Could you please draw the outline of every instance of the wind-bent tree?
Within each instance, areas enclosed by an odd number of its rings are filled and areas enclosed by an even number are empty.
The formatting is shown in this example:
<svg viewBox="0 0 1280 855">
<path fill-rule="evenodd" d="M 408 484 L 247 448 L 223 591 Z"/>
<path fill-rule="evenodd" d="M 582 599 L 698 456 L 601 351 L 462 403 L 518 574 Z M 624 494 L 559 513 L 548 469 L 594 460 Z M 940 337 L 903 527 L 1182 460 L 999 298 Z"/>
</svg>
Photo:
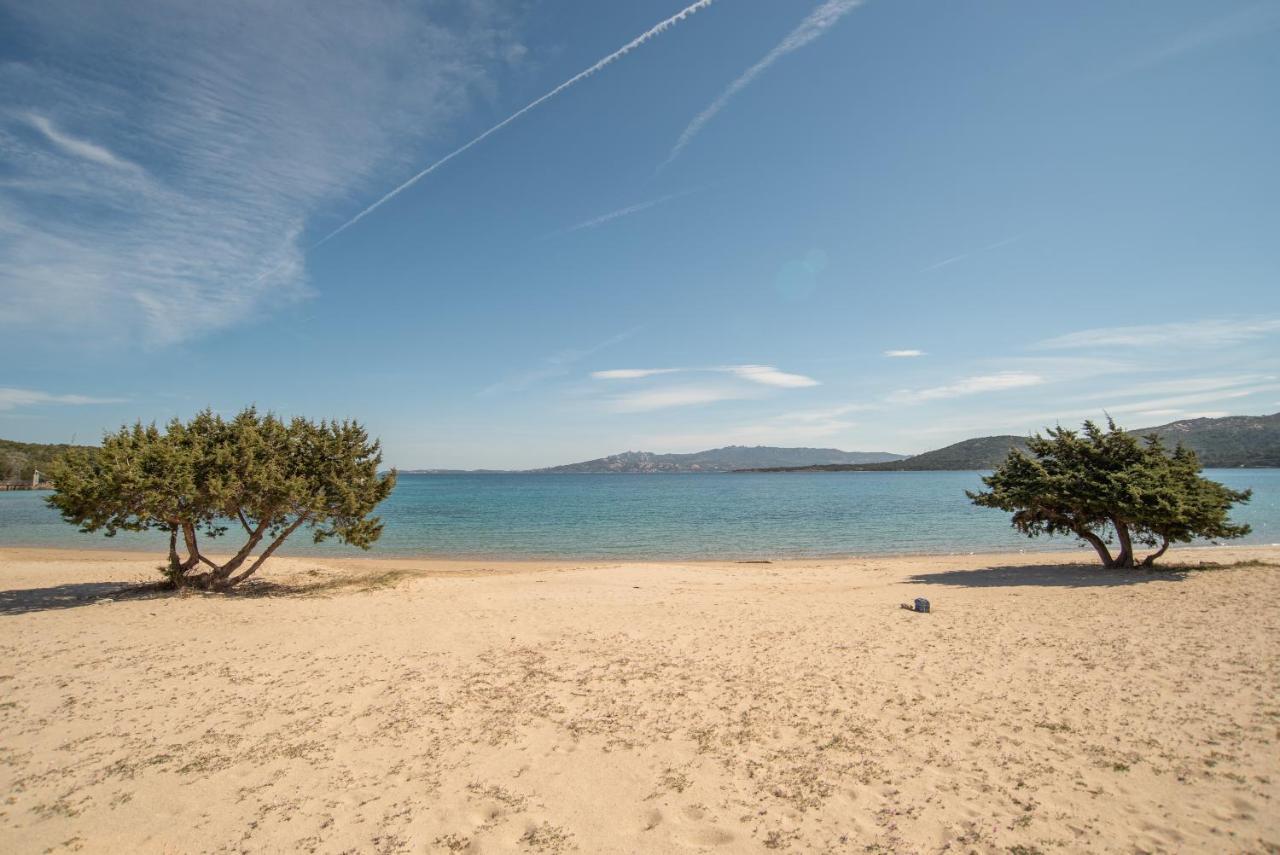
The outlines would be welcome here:
<svg viewBox="0 0 1280 855">
<path fill-rule="evenodd" d="M 1236 491 L 1203 477 L 1196 454 L 1180 445 L 1170 454 L 1155 433 L 1138 440 L 1109 421 L 1105 431 L 1087 420 L 1081 433 L 1057 427 L 1028 439 L 1029 456 L 1015 449 L 993 473 L 983 479 L 987 491 L 966 493 L 975 505 L 1013 512 L 1012 526 L 1028 536 L 1068 534 L 1076 536 L 1093 546 L 1106 568 L 1151 567 L 1172 542 L 1189 542 L 1198 538 L 1229 539 L 1249 534 L 1249 526 L 1233 524 L 1227 517 L 1233 504 L 1250 501 L 1251 491 Z M 1135 543 L 1155 549 L 1139 562 L 1135 554 Z M 1114 556 L 1108 546 L 1114 542 L 1118 547 Z"/>
<path fill-rule="evenodd" d="M 357 422 L 293 420 L 287 422 L 249 407 L 229 421 L 205 409 L 186 424 L 175 418 L 165 429 L 137 424 L 105 436 L 97 455 L 72 450 L 51 471 L 56 490 L 46 501 L 84 532 L 103 531 L 108 538 L 120 531 L 165 530 L 169 535 L 169 558 L 164 573 L 172 584 L 224 591 L 252 576 L 292 533 L 308 526 L 316 543 L 332 538 L 367 549 L 379 538 L 383 524 L 370 513 L 394 489 L 395 471 L 379 476 L 380 447 Z M 247 538 L 236 553 L 220 565 L 201 552 L 198 537 L 217 538 L 238 526 Z"/>
</svg>

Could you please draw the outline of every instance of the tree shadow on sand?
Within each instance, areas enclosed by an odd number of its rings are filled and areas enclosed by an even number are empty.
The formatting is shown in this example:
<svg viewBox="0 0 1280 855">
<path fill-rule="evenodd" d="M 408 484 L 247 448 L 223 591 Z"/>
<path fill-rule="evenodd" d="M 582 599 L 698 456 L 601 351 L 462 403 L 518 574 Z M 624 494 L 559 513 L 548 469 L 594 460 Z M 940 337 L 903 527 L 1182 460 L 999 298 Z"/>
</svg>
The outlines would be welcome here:
<svg viewBox="0 0 1280 855">
<path fill-rule="evenodd" d="M 1033 586 L 1046 587 L 1089 588 L 1129 586 L 1157 582 L 1174 582 L 1183 580 L 1193 573 L 1232 568 L 1250 567 L 1280 569 L 1280 565 L 1257 561 L 1246 561 L 1232 564 L 1201 563 L 1197 564 L 1174 564 L 1147 569 L 1109 570 L 1076 564 L 1064 565 L 1020 565 L 998 566 L 975 569 L 961 569 L 919 574 L 910 577 L 902 584 L 919 585 L 939 585 L 976 588 Z"/>
<path fill-rule="evenodd" d="M 67 584 L 41 588 L 0 591 L 0 616 L 16 615 L 36 612 L 67 609 L 96 604 L 105 599 L 128 597 L 133 599 L 154 597 L 163 593 L 154 585 L 142 586 L 117 582 L 92 582 Z"/>
<path fill-rule="evenodd" d="M 388 570 L 373 573 L 336 575 L 331 577 L 297 579 L 286 582 L 252 580 L 227 592 L 214 595 L 195 590 L 176 590 L 161 583 L 88 582 L 40 588 L 0 591 L 0 617 L 47 611 L 61 610 L 99 604 L 106 600 L 114 603 L 172 597 L 205 596 L 219 598 L 321 597 L 352 593 L 364 593 L 390 588 L 417 574 L 401 570 Z"/>
</svg>

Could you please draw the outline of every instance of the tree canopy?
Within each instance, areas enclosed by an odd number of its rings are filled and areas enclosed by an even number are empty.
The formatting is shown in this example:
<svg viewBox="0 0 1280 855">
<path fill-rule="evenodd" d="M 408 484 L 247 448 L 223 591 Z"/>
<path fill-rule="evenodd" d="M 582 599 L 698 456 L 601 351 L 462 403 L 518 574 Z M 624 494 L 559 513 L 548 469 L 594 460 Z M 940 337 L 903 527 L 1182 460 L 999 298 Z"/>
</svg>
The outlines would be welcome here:
<svg viewBox="0 0 1280 855">
<path fill-rule="evenodd" d="M 1106 430 L 1087 420 L 1080 433 L 1059 427 L 1028 439 L 1028 454 L 1013 449 L 999 467 L 983 480 L 988 490 L 966 493 L 975 505 L 1013 512 L 1012 526 L 1028 536 L 1068 534 L 1076 536 L 1093 546 L 1106 568 L 1151 567 L 1171 543 L 1205 539 L 1232 539 L 1249 533 L 1249 526 L 1232 523 L 1227 516 L 1233 504 L 1248 502 L 1252 491 L 1236 491 L 1203 477 L 1196 454 L 1180 445 L 1170 453 L 1155 433 L 1139 439 L 1118 428 L 1110 418 Z M 1134 545 L 1148 546 L 1155 550 L 1139 561 Z"/>
<path fill-rule="evenodd" d="M 284 420 L 249 407 L 228 421 L 206 409 L 186 423 L 174 418 L 164 429 L 139 423 L 106 435 L 96 455 L 73 449 L 50 469 L 56 490 L 46 501 L 85 532 L 101 531 L 109 537 L 120 531 L 160 530 L 169 532 L 169 556 L 165 574 L 174 585 L 226 590 L 252 576 L 291 534 L 306 526 L 317 543 L 331 538 L 367 549 L 381 536 L 382 522 L 370 513 L 394 488 L 395 472 L 380 475 L 381 448 L 356 421 Z M 225 563 L 217 564 L 200 550 L 199 537 L 217 538 L 236 528 L 243 530 L 244 544 Z M 180 555 L 179 538 L 187 557 Z M 256 560 L 248 560 L 261 547 Z"/>
</svg>

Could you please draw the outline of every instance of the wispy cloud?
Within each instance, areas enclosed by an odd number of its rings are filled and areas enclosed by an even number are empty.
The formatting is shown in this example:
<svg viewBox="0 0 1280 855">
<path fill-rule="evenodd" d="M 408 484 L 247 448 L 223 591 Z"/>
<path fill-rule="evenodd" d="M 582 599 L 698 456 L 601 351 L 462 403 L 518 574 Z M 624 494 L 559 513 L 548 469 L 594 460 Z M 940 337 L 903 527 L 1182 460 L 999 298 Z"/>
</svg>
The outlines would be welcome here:
<svg viewBox="0 0 1280 855">
<path fill-rule="evenodd" d="M 515 112 L 458 148 L 424 168 L 345 222 L 318 242 L 317 246 L 326 242 L 346 230 L 419 181 L 439 168 L 529 112 L 581 81 L 591 76 L 697 12 L 708 7 L 714 0 L 699 0 L 660 22 L 623 46 L 567 80 Z"/>
<path fill-rule="evenodd" d="M 403 157 L 462 115 L 471 91 L 488 88 L 514 36 L 508 21 L 473 4 L 447 26 L 431 21 L 411 4 L 374 0 L 356 16 L 343 6 L 288 0 L 266 4 L 243 0 L 176 6 L 157 0 L 105 5 L 48 0 L 7 6 L 7 13 L 34 46 L 32 61 L 0 63 L 0 150 L 4 151 L 8 179 L 0 192 L 0 325 L 102 341 L 165 344 L 241 324 L 308 295 L 301 236 L 310 218 L 404 164 Z"/>
<path fill-rule="evenodd" d="M 819 381 L 807 376 L 781 371 L 771 366 L 746 364 L 742 365 L 726 366 L 723 370 L 743 379 L 758 384 L 783 388 L 799 388 L 819 385 Z"/>
<path fill-rule="evenodd" d="M 1154 410 L 1177 408 L 1229 400 L 1243 399 L 1258 394 L 1272 392 L 1280 389 L 1280 383 L 1265 383 L 1252 386 L 1230 389 L 1210 391 L 1125 402 L 1116 400 L 1101 407 L 1112 414 L 1147 412 Z"/>
<path fill-rule="evenodd" d="M 699 368 L 635 368 L 592 371 L 591 378 L 608 381 L 640 381 L 664 375 L 683 374 L 717 375 L 721 379 L 708 382 L 667 383 L 663 385 L 642 384 L 643 388 L 607 398 L 606 407 L 613 412 L 639 412 L 712 403 L 720 401 L 758 398 L 769 394 L 763 387 L 775 389 L 797 389 L 819 385 L 819 381 L 804 375 L 785 372 L 768 365 L 741 364 Z"/>
<path fill-rule="evenodd" d="M 1037 347 L 1044 349 L 1093 349 L 1169 347 L 1216 347 L 1232 345 L 1280 332 L 1280 317 L 1248 320 L 1208 319 L 1186 322 L 1087 329 L 1041 341 Z"/>
<path fill-rule="evenodd" d="M 1257 374 L 1243 374 L 1239 375 L 1219 375 L 1192 377 L 1183 377 L 1167 380 L 1152 380 L 1138 385 L 1087 393 L 1072 399 L 1085 401 L 1105 399 L 1114 400 L 1133 397 L 1148 397 L 1152 395 L 1159 395 L 1226 391 L 1238 387 L 1270 383 L 1280 379 L 1273 375 Z"/>
<path fill-rule="evenodd" d="M 782 388 L 799 388 L 819 385 L 819 381 L 805 375 L 785 372 L 768 365 L 743 364 L 700 368 L 622 369 L 612 369 L 592 372 L 591 376 L 596 379 L 611 380 L 623 380 L 640 379 L 658 375 L 686 372 L 708 372 L 729 374 L 752 383 Z"/>
<path fill-rule="evenodd" d="M 590 347 L 565 349 L 544 358 L 530 368 L 511 375 L 480 390 L 477 394 L 482 397 L 506 393 L 521 392 L 537 385 L 569 374 L 573 365 L 585 358 L 622 342 L 636 334 L 640 328 L 633 328 L 610 337 Z"/>
<path fill-rule="evenodd" d="M 104 166 L 131 171 L 142 172 L 141 168 L 136 164 L 119 157 L 106 148 L 90 141 L 77 138 L 58 130 L 48 118 L 35 113 L 30 113 L 24 118 L 51 142 L 67 153 Z"/>
<path fill-rule="evenodd" d="M 658 375 L 675 373 L 687 370 L 680 368 L 660 368 L 656 369 L 614 369 L 591 372 L 591 377 L 598 379 L 639 379 Z"/>
<path fill-rule="evenodd" d="M 1280 6 L 1269 0 L 1263 0 L 1202 23 L 1198 26 L 1182 33 L 1153 48 L 1138 53 L 1120 69 L 1120 73 L 1141 71 L 1176 60 L 1186 55 L 1227 43 L 1257 36 L 1280 26 Z"/>
<path fill-rule="evenodd" d="M 16 388 L 0 387 L 0 411 L 6 411 L 22 407 L 50 404 L 69 405 L 84 405 L 118 403 L 126 400 L 121 398 L 96 397 L 74 394 L 56 394 L 42 391 Z"/>
<path fill-rule="evenodd" d="M 891 358 L 908 358 L 921 357 L 926 355 L 926 351 L 915 349 L 900 349 L 896 350 L 887 350 L 883 352 L 883 356 Z"/>
<path fill-rule="evenodd" d="M 710 121 L 740 92 L 778 60 L 816 40 L 848 13 L 862 4 L 863 0 L 827 0 L 802 21 L 800 25 L 790 33 L 764 57 L 745 71 L 736 79 L 706 108 L 693 119 L 680 135 L 662 166 L 671 163 Z"/>
<path fill-rule="evenodd" d="M 951 384 L 915 390 L 900 390 L 891 394 L 888 399 L 894 403 L 917 403 L 1027 387 L 1043 384 L 1045 380 L 1042 376 L 1028 372 L 1008 371 L 994 374 L 968 377 Z"/>
<path fill-rule="evenodd" d="M 720 401 L 752 398 L 758 395 L 745 388 L 722 385 L 677 385 L 643 390 L 612 397 L 607 406 L 613 412 L 625 413 L 639 412 L 712 403 Z"/>
</svg>

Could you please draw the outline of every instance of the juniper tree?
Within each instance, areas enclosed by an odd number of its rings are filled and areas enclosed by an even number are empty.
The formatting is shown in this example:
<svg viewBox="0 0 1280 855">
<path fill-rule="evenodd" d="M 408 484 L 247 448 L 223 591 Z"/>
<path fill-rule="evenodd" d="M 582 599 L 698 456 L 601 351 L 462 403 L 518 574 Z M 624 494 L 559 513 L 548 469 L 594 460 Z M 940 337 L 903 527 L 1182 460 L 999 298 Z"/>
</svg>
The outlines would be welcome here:
<svg viewBox="0 0 1280 855">
<path fill-rule="evenodd" d="M 380 447 L 357 422 L 293 419 L 287 423 L 272 414 L 261 415 L 251 406 L 229 421 L 205 409 L 187 423 L 174 418 L 164 430 L 139 423 L 105 436 L 97 455 L 72 450 L 51 471 L 56 490 L 46 501 L 83 530 L 113 536 L 119 531 L 162 530 L 169 534 L 169 552 L 165 575 L 174 585 L 226 590 L 252 576 L 292 533 L 306 526 L 316 543 L 332 538 L 366 549 L 381 535 L 382 523 L 370 514 L 395 486 L 395 472 L 379 475 Z M 230 558 L 219 565 L 201 550 L 200 537 L 217 538 L 239 527 L 246 540 Z"/>
<path fill-rule="evenodd" d="M 1081 538 L 1096 550 L 1105 568 L 1131 568 L 1139 564 L 1150 567 L 1172 542 L 1189 542 L 1198 538 L 1230 539 L 1248 534 L 1249 526 L 1233 524 L 1227 516 L 1233 504 L 1247 502 L 1252 492 L 1233 490 L 1203 477 L 1195 453 L 1179 445 L 1170 454 L 1155 433 L 1140 440 L 1120 429 L 1109 418 L 1106 430 L 1087 420 L 1080 434 L 1060 427 L 1028 439 L 1029 455 L 1013 449 L 1003 463 L 983 480 L 987 491 L 966 493 L 975 505 L 1011 511 L 1014 528 L 1029 536 L 1069 534 Z M 1156 548 L 1140 562 L 1135 556 L 1135 544 Z M 1108 545 L 1114 541 L 1118 551 L 1113 555 Z"/>
</svg>

